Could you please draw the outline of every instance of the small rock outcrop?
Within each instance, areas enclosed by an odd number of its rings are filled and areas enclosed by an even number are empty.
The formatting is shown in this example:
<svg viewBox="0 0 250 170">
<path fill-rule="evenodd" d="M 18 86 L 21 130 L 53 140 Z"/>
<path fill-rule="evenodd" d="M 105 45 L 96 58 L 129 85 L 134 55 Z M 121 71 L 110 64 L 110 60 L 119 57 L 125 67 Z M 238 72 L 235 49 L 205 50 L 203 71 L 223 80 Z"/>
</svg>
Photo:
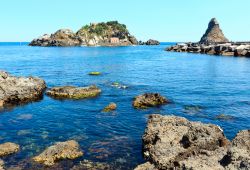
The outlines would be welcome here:
<svg viewBox="0 0 250 170">
<path fill-rule="evenodd" d="M 69 140 L 71 141 L 62 142 L 58 142 L 54 145 L 49 147 L 39 155 L 33 158 L 34 161 L 41 163 L 48 166 L 54 165 L 56 161 L 63 159 L 75 159 L 82 156 L 83 154 L 83 153 L 80 149 L 80 148 L 79 144 L 75 141 L 73 140 Z"/>
<path fill-rule="evenodd" d="M 160 45 L 160 42 L 156 40 L 150 39 L 149 40 L 145 42 L 141 41 L 138 42 L 139 45 Z"/>
<path fill-rule="evenodd" d="M 33 77 L 17 77 L 13 76 L 6 72 L 2 71 L 0 71 L 0 107 L 2 107 L 14 105 L 21 104 L 41 99 L 43 95 L 43 91 L 45 90 L 46 86 L 45 81 L 39 78 Z"/>
<path fill-rule="evenodd" d="M 80 40 L 72 30 L 68 29 L 61 29 L 59 30 L 53 34 L 50 35 L 46 34 L 38 38 L 33 40 L 29 45 L 32 46 L 45 46 L 43 47 L 52 46 L 64 47 L 69 46 L 79 46 L 80 42 Z"/>
<path fill-rule="evenodd" d="M 50 89 L 45 93 L 48 95 L 55 98 L 64 99 L 81 99 L 94 97 L 98 96 L 101 92 L 101 91 L 102 90 L 95 86 L 82 87 L 68 86 L 64 86 L 60 87 L 55 87 Z"/>
<path fill-rule="evenodd" d="M 20 146 L 14 143 L 8 142 L 6 143 L 0 144 L 0 157 L 15 153 L 19 151 L 20 147 Z"/>
<path fill-rule="evenodd" d="M 160 45 L 160 42 L 156 40 L 150 39 L 144 44 L 149 45 Z"/>
<path fill-rule="evenodd" d="M 33 40 L 29 45 L 32 46 L 42 46 L 46 47 L 53 46 L 64 46 L 62 47 L 69 46 L 126 46 L 135 45 L 139 44 L 135 37 L 131 35 L 127 29 L 126 25 L 120 23 L 116 21 L 109 21 L 111 22 L 91 23 L 90 25 L 86 25 L 80 29 L 75 33 L 72 31 L 68 29 L 63 29 L 59 30 L 55 33 L 50 35 L 46 34 L 43 36 Z"/>
<path fill-rule="evenodd" d="M 112 102 L 113 103 L 111 103 L 103 109 L 103 112 L 110 112 L 116 110 L 117 106 L 116 104 Z"/>
<path fill-rule="evenodd" d="M 214 18 L 212 18 L 208 25 L 208 27 L 205 33 L 202 37 L 200 41 L 200 43 L 206 44 L 207 43 L 224 43 L 229 41 L 224 35 L 221 29 L 220 28 L 218 21 Z"/>
<path fill-rule="evenodd" d="M 135 98 L 132 104 L 135 108 L 139 108 L 143 109 L 145 108 L 157 106 L 169 103 L 169 102 L 166 98 L 162 96 L 158 93 L 146 93 L 142 95 L 140 95 L 136 97 Z"/>
<path fill-rule="evenodd" d="M 163 116 L 156 114 L 150 115 L 147 127 L 143 136 L 143 153 L 148 162 L 137 167 L 136 170 L 144 170 L 177 169 L 175 170 L 188 169 L 196 170 L 203 169 L 214 169 L 219 170 L 230 169 L 249 169 L 250 138 L 250 134 L 249 130 L 240 132 L 233 141 L 232 143 L 224 136 L 223 132 L 219 126 L 197 122 L 191 122 L 184 118 L 173 116 Z"/>
</svg>

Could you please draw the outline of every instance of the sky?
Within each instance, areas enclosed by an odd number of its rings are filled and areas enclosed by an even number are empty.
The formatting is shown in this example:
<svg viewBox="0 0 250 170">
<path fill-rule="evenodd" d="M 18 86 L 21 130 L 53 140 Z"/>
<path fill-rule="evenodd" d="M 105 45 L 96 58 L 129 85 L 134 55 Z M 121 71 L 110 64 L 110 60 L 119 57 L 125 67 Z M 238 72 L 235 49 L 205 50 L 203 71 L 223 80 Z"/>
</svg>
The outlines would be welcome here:
<svg viewBox="0 0 250 170">
<path fill-rule="evenodd" d="M 59 29 L 63 28 L 67 28 L 71 29 L 75 32 L 85 24 L 115 20 L 121 23 L 126 24 L 131 34 L 135 36 L 139 40 L 155 39 L 164 42 L 174 42 L 199 41 L 201 37 L 204 33 L 211 18 L 215 17 L 219 21 L 221 28 L 228 39 L 232 41 L 250 41 L 250 0 L 1 0 L 0 5 L 0 42 L 19 42 L 24 41 L 28 42 L 37 37 L 46 33 L 53 33 Z"/>
</svg>

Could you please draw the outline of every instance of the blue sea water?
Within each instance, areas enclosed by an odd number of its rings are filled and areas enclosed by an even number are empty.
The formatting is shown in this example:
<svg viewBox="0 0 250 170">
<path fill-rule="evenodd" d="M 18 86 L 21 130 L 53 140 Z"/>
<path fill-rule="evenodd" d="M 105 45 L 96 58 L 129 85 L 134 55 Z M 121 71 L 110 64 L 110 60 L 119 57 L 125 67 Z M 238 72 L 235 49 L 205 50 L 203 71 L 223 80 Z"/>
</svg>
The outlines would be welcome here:
<svg viewBox="0 0 250 170">
<path fill-rule="evenodd" d="M 118 169 L 132 169 L 138 164 L 144 161 L 141 153 L 142 147 L 141 138 L 145 129 L 148 115 L 154 113 L 182 116 L 194 121 L 217 124 L 223 128 L 226 136 L 231 140 L 239 130 L 250 129 L 250 58 L 244 58 L 213 56 L 197 54 L 167 52 L 163 49 L 173 43 L 163 43 L 159 46 L 107 47 L 82 47 L 60 48 L 29 47 L 26 43 L 0 43 L 0 69 L 7 71 L 16 76 L 39 76 L 45 80 L 48 87 L 68 85 L 85 86 L 94 84 L 102 89 L 102 94 L 97 98 L 81 100 L 55 100 L 45 95 L 42 100 L 0 112 L 0 143 L 11 141 L 20 144 L 22 149 L 16 154 L 3 158 L 7 167 L 18 166 L 28 169 L 37 166 L 32 163 L 31 158 L 40 153 L 47 147 L 57 142 L 73 139 L 79 142 L 84 153 L 83 157 L 73 161 L 60 161 L 56 166 L 67 169 L 78 163 L 82 158 L 98 162 L 106 162 Z M 171 100 L 171 104 L 146 110 L 136 110 L 131 105 L 133 97 L 146 92 L 158 92 Z M 114 113 L 104 113 L 100 111 L 110 102 L 114 102 L 119 106 Z M 120 89 L 110 86 L 114 82 L 118 82 L 129 87 L 126 89 Z M 99 71 L 104 73 L 100 76 L 88 76 L 90 71 Z M 216 119 L 219 114 L 228 115 L 230 119 Z"/>
</svg>

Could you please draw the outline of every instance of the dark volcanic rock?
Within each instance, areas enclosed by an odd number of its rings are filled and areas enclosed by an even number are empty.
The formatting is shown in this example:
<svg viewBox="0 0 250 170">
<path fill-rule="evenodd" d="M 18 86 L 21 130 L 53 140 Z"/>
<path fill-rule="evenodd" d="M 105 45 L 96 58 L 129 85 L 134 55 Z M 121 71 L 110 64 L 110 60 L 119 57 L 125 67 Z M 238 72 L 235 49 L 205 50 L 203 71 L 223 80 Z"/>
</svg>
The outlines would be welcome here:
<svg viewBox="0 0 250 170">
<path fill-rule="evenodd" d="M 219 126 L 197 122 L 191 122 L 184 118 L 172 116 L 163 116 L 154 114 L 149 116 L 148 124 L 143 137 L 143 147 L 144 157 L 149 161 L 146 163 L 138 166 L 135 170 L 143 170 L 172 169 L 181 170 L 186 169 L 190 170 L 211 169 L 221 170 L 228 169 L 249 169 L 250 161 L 250 131 L 243 131 L 237 134 L 231 145 L 230 140 L 227 140 Z"/>
<path fill-rule="evenodd" d="M 51 35 L 45 34 L 45 35 L 33 40 L 29 45 L 32 46 L 57 46 L 61 47 L 70 46 L 79 46 L 80 44 L 80 40 L 73 31 L 72 31 L 68 29 L 61 29 Z"/>
<path fill-rule="evenodd" d="M 221 29 L 220 28 L 218 21 L 214 18 L 209 22 L 209 23 L 208 27 L 205 33 L 202 38 L 201 37 L 200 43 L 213 43 L 224 42 L 228 42 L 228 40 L 224 35 Z"/>
<path fill-rule="evenodd" d="M 149 45 L 160 45 L 160 42 L 156 40 L 150 39 L 144 44 Z"/>
<path fill-rule="evenodd" d="M 157 106 L 168 103 L 170 102 L 164 97 L 157 93 L 145 93 L 147 94 L 140 95 L 136 97 L 135 98 L 133 102 L 133 106 L 136 108 L 145 108 Z"/>
<path fill-rule="evenodd" d="M 49 89 L 46 93 L 46 94 L 55 98 L 64 99 L 78 99 L 89 98 L 98 96 L 101 92 L 101 91 L 102 90 L 95 86 L 81 87 L 67 86 L 64 86 L 60 87 L 56 87 Z"/>
<path fill-rule="evenodd" d="M 0 107 L 8 106 L 13 105 L 25 103 L 38 100 L 42 98 L 43 92 L 45 90 L 46 86 L 45 81 L 39 78 L 33 77 L 16 77 L 12 76 L 6 72 L 2 71 L 0 71 Z"/>
</svg>

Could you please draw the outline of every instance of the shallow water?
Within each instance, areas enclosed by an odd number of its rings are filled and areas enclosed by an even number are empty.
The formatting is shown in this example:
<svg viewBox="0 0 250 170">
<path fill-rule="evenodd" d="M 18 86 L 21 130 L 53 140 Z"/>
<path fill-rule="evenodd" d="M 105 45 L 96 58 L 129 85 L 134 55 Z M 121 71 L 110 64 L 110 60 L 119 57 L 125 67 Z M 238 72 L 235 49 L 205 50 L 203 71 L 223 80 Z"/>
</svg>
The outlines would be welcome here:
<svg viewBox="0 0 250 170">
<path fill-rule="evenodd" d="M 55 142 L 73 139 L 79 142 L 84 153 L 83 157 L 74 161 L 62 161 L 58 165 L 63 164 L 65 170 L 78 163 L 82 159 L 110 163 L 117 168 L 126 169 L 131 169 L 143 161 L 141 153 L 142 144 L 141 139 L 145 128 L 148 115 L 154 113 L 183 116 L 191 120 L 217 124 L 221 126 L 228 138 L 232 139 L 239 130 L 250 129 L 250 58 L 225 57 L 194 54 L 165 52 L 164 48 L 170 44 L 157 46 L 119 47 L 110 48 L 106 47 L 43 48 L 39 47 L 29 47 L 19 43 L 1 44 L 0 46 L 0 68 L 18 76 L 39 76 L 45 80 L 49 88 L 54 86 L 67 85 L 85 86 L 95 84 L 103 90 L 102 94 L 97 98 L 82 100 L 56 100 L 44 95 L 43 100 L 14 108 L 0 113 L 0 143 L 10 141 L 20 144 L 22 148 L 21 152 L 4 158 L 7 166 L 19 165 L 27 169 L 33 165 L 27 162 L 33 157 Z M 172 104 L 146 110 L 137 110 L 131 107 L 132 97 L 146 92 L 158 92 L 170 99 Z M 104 113 L 100 111 L 110 102 L 115 102 L 118 106 L 117 111 L 110 113 Z M 121 89 L 111 86 L 113 82 L 118 82 L 129 87 L 126 89 Z M 90 71 L 99 71 L 104 73 L 100 76 L 88 76 Z M 216 119 L 220 114 L 228 115 L 233 119 Z"/>
</svg>

